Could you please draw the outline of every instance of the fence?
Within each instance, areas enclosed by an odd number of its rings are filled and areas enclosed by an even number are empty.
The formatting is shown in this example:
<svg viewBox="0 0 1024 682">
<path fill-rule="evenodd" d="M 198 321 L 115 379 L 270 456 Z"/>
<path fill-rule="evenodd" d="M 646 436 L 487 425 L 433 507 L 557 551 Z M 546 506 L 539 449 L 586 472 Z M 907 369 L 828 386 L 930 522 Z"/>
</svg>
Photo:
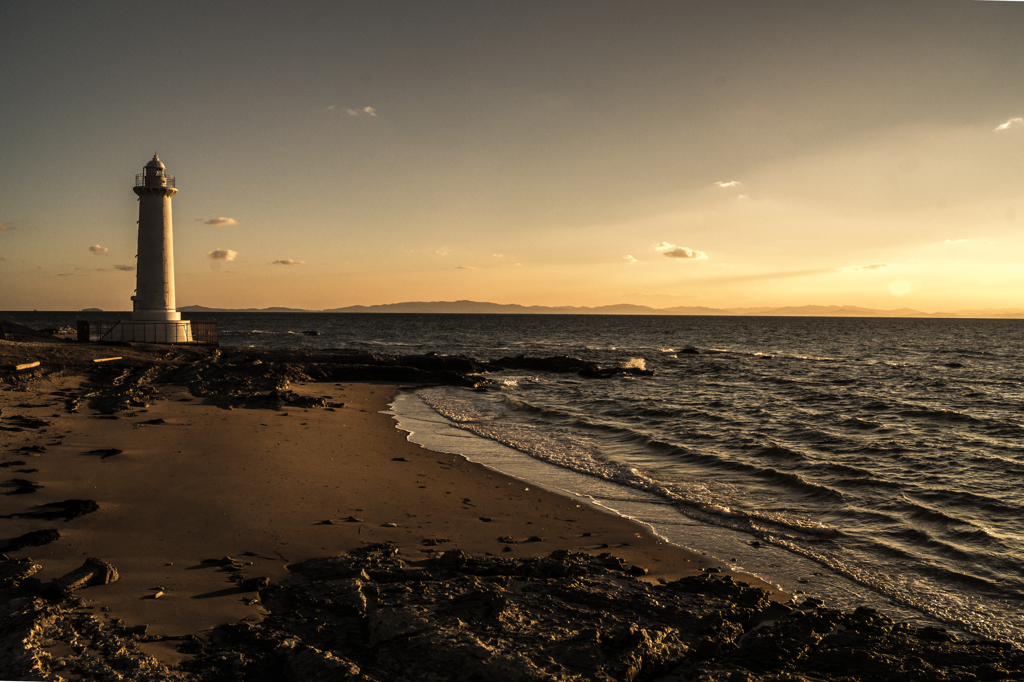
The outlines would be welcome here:
<svg viewBox="0 0 1024 682">
<path fill-rule="evenodd" d="M 82 342 L 94 342 L 120 340 L 153 343 L 171 343 L 189 345 L 219 345 L 219 330 L 217 321 L 199 321 L 168 323 L 150 323 L 139 321 L 99 321 L 79 320 L 77 327 L 77 341 Z"/>
</svg>

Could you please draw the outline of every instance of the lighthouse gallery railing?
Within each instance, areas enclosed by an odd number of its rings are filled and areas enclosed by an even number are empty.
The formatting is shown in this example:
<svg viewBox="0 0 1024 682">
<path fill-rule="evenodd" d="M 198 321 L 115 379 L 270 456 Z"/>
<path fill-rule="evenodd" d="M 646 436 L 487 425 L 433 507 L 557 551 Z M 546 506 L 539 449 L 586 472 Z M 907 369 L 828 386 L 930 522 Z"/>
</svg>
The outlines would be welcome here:
<svg viewBox="0 0 1024 682">
<path fill-rule="evenodd" d="M 137 187 L 166 187 L 175 188 L 175 176 L 169 175 L 147 174 L 137 174 L 135 185 Z M 158 178 L 165 181 L 164 183 L 156 182 L 146 183 L 147 178 Z"/>
</svg>

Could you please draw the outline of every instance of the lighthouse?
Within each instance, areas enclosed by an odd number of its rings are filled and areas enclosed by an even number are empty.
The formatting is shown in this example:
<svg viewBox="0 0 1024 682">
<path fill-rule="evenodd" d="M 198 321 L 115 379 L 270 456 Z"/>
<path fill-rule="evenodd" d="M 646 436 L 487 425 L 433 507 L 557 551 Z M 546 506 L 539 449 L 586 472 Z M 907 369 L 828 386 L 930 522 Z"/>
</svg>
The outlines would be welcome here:
<svg viewBox="0 0 1024 682">
<path fill-rule="evenodd" d="M 174 176 L 167 174 L 165 166 L 156 154 L 146 165 L 142 174 L 137 175 L 133 190 L 139 201 L 138 241 L 135 294 L 131 297 L 132 309 L 131 320 L 120 321 L 105 337 L 111 340 L 136 341 L 163 343 L 187 343 L 193 341 L 190 321 L 181 320 L 181 314 L 175 310 L 175 290 L 173 260 L 172 199 L 177 193 Z"/>
</svg>

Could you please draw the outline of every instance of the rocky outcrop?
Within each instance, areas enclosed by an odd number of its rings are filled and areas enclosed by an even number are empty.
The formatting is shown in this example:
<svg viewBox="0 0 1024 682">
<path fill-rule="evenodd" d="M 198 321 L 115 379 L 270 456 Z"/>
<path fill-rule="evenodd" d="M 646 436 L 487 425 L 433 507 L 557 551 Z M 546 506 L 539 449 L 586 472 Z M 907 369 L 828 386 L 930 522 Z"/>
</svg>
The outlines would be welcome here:
<svg viewBox="0 0 1024 682">
<path fill-rule="evenodd" d="M 220 680 L 325 682 L 329 680 L 435 682 L 447 680 L 701 682 L 773 680 L 798 681 L 1024 679 L 1024 653 L 1005 643 L 961 640 L 940 629 L 916 629 L 865 608 L 847 614 L 810 599 L 801 606 L 771 602 L 764 591 L 736 582 L 726 574 L 704 574 L 654 586 L 636 579 L 616 557 L 555 552 L 549 557 L 508 560 L 494 557 L 474 558 L 454 549 L 415 567 L 402 561 L 393 547 L 384 543 L 336 557 L 314 559 L 290 566 L 297 579 L 282 585 L 254 584 L 270 614 L 260 623 L 241 622 L 216 628 L 203 637 L 160 638 L 146 635 L 146 627 L 104 622 L 76 609 L 75 597 L 54 604 L 15 590 L 39 567 L 27 562 L 0 562 L 0 587 L 7 598 L 0 603 L 0 675 L 24 679 L 57 679 L 58 673 L 84 680 L 130 679 L 205 682 Z M 188 658 L 178 667 L 166 668 L 141 652 L 140 643 L 175 639 Z M 44 645 L 64 645 L 60 658 L 43 652 Z"/>
<path fill-rule="evenodd" d="M 509 357 L 504 357 L 488 363 L 488 368 L 492 371 L 504 369 L 521 369 L 559 373 L 573 373 L 586 378 L 608 378 L 627 375 L 638 376 L 653 376 L 655 371 L 637 367 L 603 367 L 597 363 L 567 356 L 557 356 L 542 358 L 535 358 L 522 355 Z"/>
</svg>

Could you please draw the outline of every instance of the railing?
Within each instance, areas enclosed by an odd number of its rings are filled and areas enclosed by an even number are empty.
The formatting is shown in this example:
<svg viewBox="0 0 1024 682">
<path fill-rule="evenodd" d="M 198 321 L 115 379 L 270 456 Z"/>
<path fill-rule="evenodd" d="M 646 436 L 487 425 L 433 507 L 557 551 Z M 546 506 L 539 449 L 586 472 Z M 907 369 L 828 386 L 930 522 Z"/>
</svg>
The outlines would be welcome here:
<svg viewBox="0 0 1024 682">
<path fill-rule="evenodd" d="M 78 331 L 77 340 L 81 342 L 98 342 L 125 338 L 136 341 L 152 343 L 171 342 L 162 340 L 166 334 L 166 323 L 128 321 L 123 324 L 131 328 L 114 334 L 114 329 L 123 323 L 119 321 L 101 321 L 79 320 L 77 327 Z M 174 343 L 185 345 L 219 345 L 219 330 L 217 321 L 189 321 L 192 341 L 174 341 Z M 172 324 L 184 326 L 183 321 Z"/>
<path fill-rule="evenodd" d="M 100 321 L 78 320 L 77 325 L 77 340 L 80 342 L 97 342 L 120 323 L 117 321 Z"/>
<path fill-rule="evenodd" d="M 136 174 L 135 187 L 166 187 L 175 188 L 175 176 L 170 175 L 148 174 Z"/>
<path fill-rule="evenodd" d="M 219 345 L 219 337 L 218 322 L 214 321 L 199 321 L 193 320 L 191 323 L 193 342 L 200 345 L 211 345 L 215 346 Z"/>
</svg>

